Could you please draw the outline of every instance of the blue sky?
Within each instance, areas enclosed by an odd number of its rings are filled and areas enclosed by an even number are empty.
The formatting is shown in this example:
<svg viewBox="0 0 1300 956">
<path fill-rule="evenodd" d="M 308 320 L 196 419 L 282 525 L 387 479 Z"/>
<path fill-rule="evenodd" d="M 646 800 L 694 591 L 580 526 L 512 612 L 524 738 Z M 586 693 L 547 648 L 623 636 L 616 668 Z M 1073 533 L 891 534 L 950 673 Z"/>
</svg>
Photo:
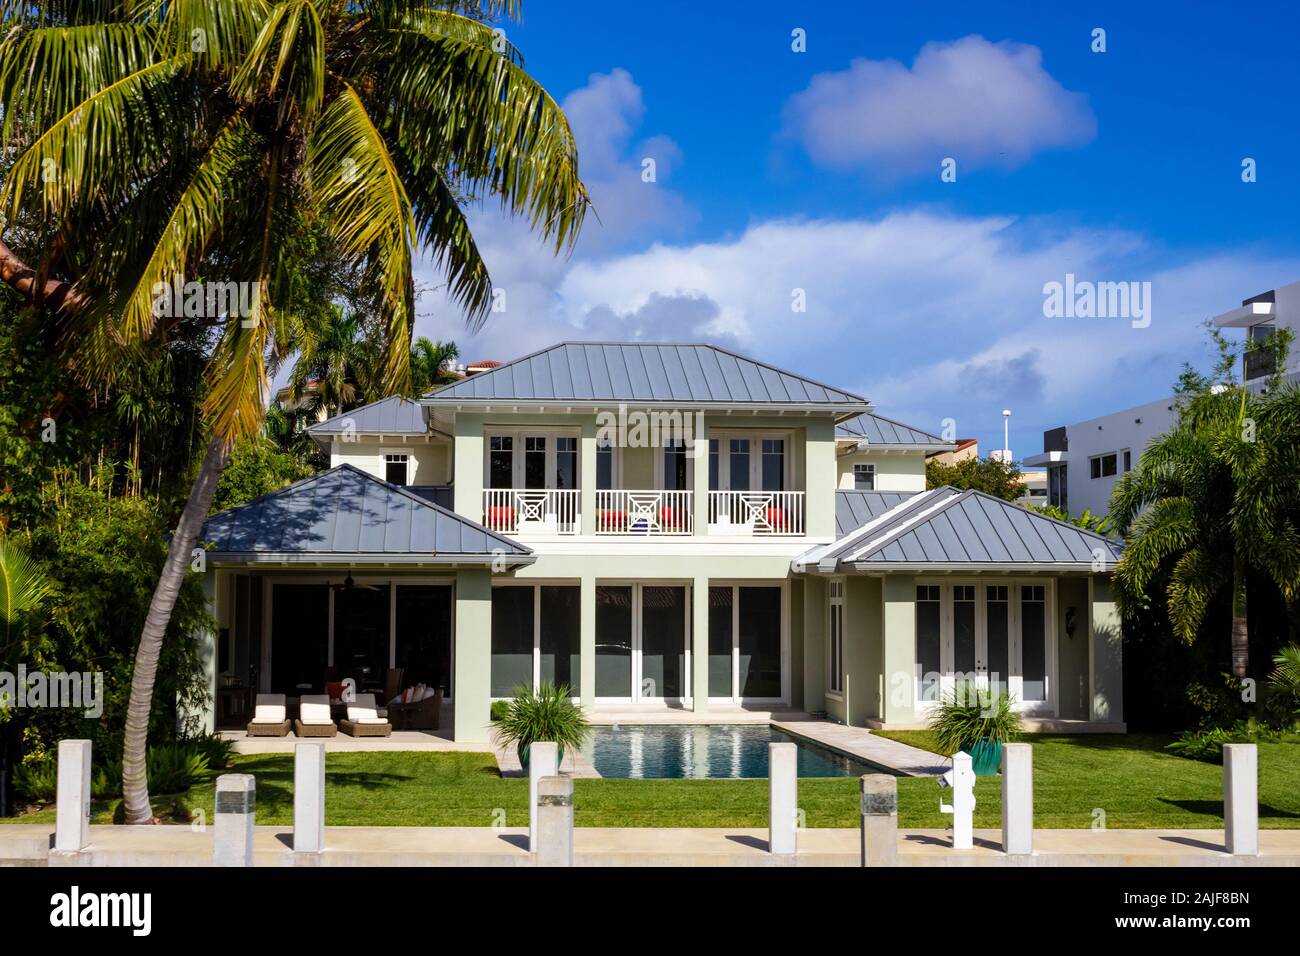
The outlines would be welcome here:
<svg viewBox="0 0 1300 956">
<path fill-rule="evenodd" d="M 654 4 L 526 4 L 524 24 L 505 27 L 535 76 L 563 103 L 579 139 L 581 170 L 597 206 L 573 256 L 558 260 L 490 206 L 473 213 L 475 229 L 506 308 L 474 339 L 435 289 L 421 298 L 419 333 L 458 340 L 465 357 L 507 359 L 562 338 L 710 340 L 859 392 L 886 414 L 935 431 L 946 417 L 987 449 L 1001 444 L 1001 408 L 1013 409 L 1012 447 L 1019 457 L 1040 450 L 1042 429 L 1166 395 L 1181 363 L 1206 356 L 1200 322 L 1257 292 L 1300 279 L 1300 191 L 1292 165 L 1300 150 L 1295 94 L 1300 76 L 1294 45 L 1300 14 L 1286 3 L 1089 3 L 1086 13 L 1043 3 L 920 4 L 832 3 L 793 13 L 789 4 L 703 5 L 662 1 Z M 1152 282 L 1151 324 L 1137 329 L 1126 319 L 1051 319 L 1043 316 L 1043 285 L 1071 272 L 1082 280 Z M 1257 162 L 1257 182 L 1242 183 L 1240 164 L 1248 156 Z M 956 182 L 940 181 L 943 159 L 956 159 Z M 1105 53 L 1092 52 L 1093 28 L 1105 29 Z M 806 53 L 791 51 L 794 29 L 806 31 Z M 645 158 L 655 159 L 656 182 L 641 181 Z M 794 289 L 803 289 L 807 311 L 791 311 Z"/>
</svg>

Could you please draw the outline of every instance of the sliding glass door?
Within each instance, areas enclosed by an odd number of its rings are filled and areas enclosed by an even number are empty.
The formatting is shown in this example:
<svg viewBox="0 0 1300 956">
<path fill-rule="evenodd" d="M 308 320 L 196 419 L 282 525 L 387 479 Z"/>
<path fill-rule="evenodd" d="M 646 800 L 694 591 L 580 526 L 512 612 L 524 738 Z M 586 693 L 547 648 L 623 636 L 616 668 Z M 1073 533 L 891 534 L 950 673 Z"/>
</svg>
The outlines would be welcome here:
<svg viewBox="0 0 1300 956">
<path fill-rule="evenodd" d="M 784 626 L 783 587 L 735 585 L 710 587 L 708 651 L 709 655 L 710 697 L 743 700 L 782 700 L 786 695 L 783 678 L 784 668 Z"/>
<path fill-rule="evenodd" d="M 596 681 L 595 696 L 599 698 L 630 699 L 632 694 L 633 608 L 633 586 L 597 586 L 596 591 Z"/>
<path fill-rule="evenodd" d="M 572 697 L 580 696 L 580 646 L 579 585 L 510 584 L 494 587 L 492 594 L 491 659 L 491 693 L 494 698 L 512 697 L 520 685 L 534 689 L 544 680 L 569 687 Z"/>
</svg>

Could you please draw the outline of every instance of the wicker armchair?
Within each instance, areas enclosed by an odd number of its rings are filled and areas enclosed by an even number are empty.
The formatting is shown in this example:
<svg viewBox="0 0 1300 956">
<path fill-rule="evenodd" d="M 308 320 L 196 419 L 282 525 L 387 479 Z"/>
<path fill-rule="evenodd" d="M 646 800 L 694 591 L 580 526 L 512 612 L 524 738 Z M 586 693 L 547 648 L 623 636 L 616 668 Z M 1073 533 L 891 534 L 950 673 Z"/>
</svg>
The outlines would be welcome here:
<svg viewBox="0 0 1300 956">
<path fill-rule="evenodd" d="M 415 730 L 439 730 L 440 714 L 444 692 L 439 688 L 434 695 L 423 700 L 407 704 L 393 703 L 388 706 L 388 718 L 394 729 Z"/>
</svg>

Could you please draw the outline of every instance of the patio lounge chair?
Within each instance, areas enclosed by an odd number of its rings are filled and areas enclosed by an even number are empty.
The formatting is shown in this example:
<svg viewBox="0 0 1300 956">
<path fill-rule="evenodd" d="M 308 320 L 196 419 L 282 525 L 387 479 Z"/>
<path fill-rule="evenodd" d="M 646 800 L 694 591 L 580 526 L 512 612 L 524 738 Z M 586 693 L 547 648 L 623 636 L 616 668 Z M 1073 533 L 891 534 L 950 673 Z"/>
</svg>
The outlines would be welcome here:
<svg viewBox="0 0 1300 956">
<path fill-rule="evenodd" d="M 399 700 L 388 705 L 388 717 L 395 729 L 410 730 L 438 730 L 439 726 L 443 694 L 442 688 L 438 689 L 423 699 L 405 704 Z"/>
<path fill-rule="evenodd" d="M 247 736 L 283 737 L 287 735 L 292 722 L 286 717 L 286 697 L 282 694 L 258 694 L 252 719 L 247 725 Z"/>
<path fill-rule="evenodd" d="M 347 705 L 347 717 L 339 722 L 340 729 L 346 734 L 353 737 L 381 736 L 388 737 L 392 732 L 392 724 L 386 719 L 378 716 L 375 695 L 367 694 L 356 694 L 356 701 Z"/>
<path fill-rule="evenodd" d="M 338 729 L 330 716 L 330 708 L 328 695 L 305 695 L 300 698 L 299 717 L 294 723 L 295 732 L 298 737 L 335 737 Z"/>
</svg>

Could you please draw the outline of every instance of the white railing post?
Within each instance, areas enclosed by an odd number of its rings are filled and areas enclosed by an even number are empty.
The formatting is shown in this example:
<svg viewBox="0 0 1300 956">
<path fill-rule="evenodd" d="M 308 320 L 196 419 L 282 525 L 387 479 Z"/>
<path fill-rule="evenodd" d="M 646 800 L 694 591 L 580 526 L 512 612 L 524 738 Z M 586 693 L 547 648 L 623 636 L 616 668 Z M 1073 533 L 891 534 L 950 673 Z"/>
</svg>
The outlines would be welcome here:
<svg viewBox="0 0 1300 956">
<path fill-rule="evenodd" d="M 789 742 L 769 742 L 769 852 L 776 855 L 794 855 L 797 850 L 797 745 Z"/>
<path fill-rule="evenodd" d="M 247 774 L 225 774 L 217 777 L 215 798 L 213 865 L 220 867 L 251 867 L 253 863 L 255 825 L 255 778 Z"/>
<path fill-rule="evenodd" d="M 529 826 L 530 852 L 537 852 L 539 843 L 538 824 L 538 808 L 539 782 L 546 777 L 555 777 L 558 773 L 558 749 L 556 743 L 540 741 L 529 744 L 529 797 L 530 813 Z"/>
<path fill-rule="evenodd" d="M 1257 747 L 1253 744 L 1226 744 L 1223 749 L 1224 801 L 1225 840 L 1227 852 L 1234 855 L 1258 855 L 1258 843 L 1258 776 Z"/>
<path fill-rule="evenodd" d="M 940 778 L 952 789 L 952 802 L 949 806 L 941 802 L 940 809 L 942 813 L 951 814 L 953 818 L 953 849 L 970 849 L 973 845 L 973 812 L 975 805 L 974 787 L 975 777 L 972 766 L 972 758 L 964 752 L 960 751 L 952 757 L 953 767 Z"/>
<path fill-rule="evenodd" d="M 60 853 L 78 853 L 89 845 L 89 819 L 91 795 L 91 772 L 92 742 L 88 740 L 60 740 L 58 748 L 57 796 L 55 850 Z"/>
<path fill-rule="evenodd" d="M 536 866 L 553 867 L 574 866 L 574 828 L 573 779 L 565 776 L 550 776 L 541 778 L 538 783 L 538 843 L 535 858 Z"/>
<path fill-rule="evenodd" d="M 294 810 L 293 848 L 296 853 L 319 853 L 324 850 L 325 792 L 325 745 L 322 741 L 295 744 Z"/>
<path fill-rule="evenodd" d="M 897 778 L 887 774 L 870 774 L 861 776 L 861 867 L 897 866 L 898 827 L 897 822 Z"/>
<path fill-rule="evenodd" d="M 1004 854 L 1032 854 L 1033 840 L 1032 746 L 1028 744 L 1003 744 L 1002 749 L 1001 780 L 1002 802 L 1002 841 Z"/>
</svg>

